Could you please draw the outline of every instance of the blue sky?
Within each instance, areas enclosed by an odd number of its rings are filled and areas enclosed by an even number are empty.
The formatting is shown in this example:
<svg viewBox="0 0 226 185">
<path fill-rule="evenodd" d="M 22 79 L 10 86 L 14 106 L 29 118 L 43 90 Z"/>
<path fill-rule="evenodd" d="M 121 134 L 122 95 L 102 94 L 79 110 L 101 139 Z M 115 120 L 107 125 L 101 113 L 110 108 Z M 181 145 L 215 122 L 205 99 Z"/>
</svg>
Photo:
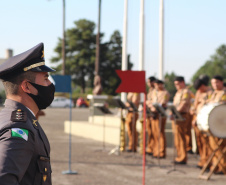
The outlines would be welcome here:
<svg viewBox="0 0 226 185">
<path fill-rule="evenodd" d="M 193 74 L 206 62 L 219 46 L 226 43 L 226 0 L 165 0 L 165 33 L 164 72 L 170 72 L 174 71 L 177 75 L 181 75 L 185 76 L 186 81 L 189 82 Z M 0 29 L 0 58 L 5 58 L 5 49 L 9 48 L 13 49 L 15 55 L 20 53 L 28 49 L 41 42 L 45 43 L 45 56 L 47 64 L 50 64 L 49 59 L 55 55 L 54 50 L 59 37 L 62 37 L 62 0 L 8 0 L 6 1 L 1 1 L 1 7 L 0 16 L 1 20 Z M 146 76 L 154 75 L 158 77 L 159 39 L 159 0 L 145 0 L 145 64 Z M 105 33 L 104 41 L 109 40 L 110 35 L 117 29 L 123 35 L 123 22 L 124 0 L 102 0 L 101 25 L 101 32 Z M 98 6 L 98 0 L 66 0 L 66 29 L 74 27 L 74 21 L 84 18 L 93 21 L 97 24 Z M 138 70 L 139 47 L 139 22 L 140 0 L 128 0 L 128 53 L 131 54 L 131 59 L 134 64 L 133 70 Z"/>
</svg>

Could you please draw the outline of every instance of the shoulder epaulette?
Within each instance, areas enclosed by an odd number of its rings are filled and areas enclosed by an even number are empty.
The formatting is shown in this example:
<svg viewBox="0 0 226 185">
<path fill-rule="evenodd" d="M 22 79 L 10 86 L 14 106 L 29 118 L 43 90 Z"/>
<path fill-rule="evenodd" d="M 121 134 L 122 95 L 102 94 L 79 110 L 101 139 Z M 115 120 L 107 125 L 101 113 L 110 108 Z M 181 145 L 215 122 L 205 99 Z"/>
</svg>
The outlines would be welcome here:
<svg viewBox="0 0 226 185">
<path fill-rule="evenodd" d="M 25 112 L 20 109 L 16 109 L 18 110 L 13 111 L 11 115 L 11 121 L 16 122 L 26 122 L 27 120 L 27 116 L 26 112 Z"/>
</svg>

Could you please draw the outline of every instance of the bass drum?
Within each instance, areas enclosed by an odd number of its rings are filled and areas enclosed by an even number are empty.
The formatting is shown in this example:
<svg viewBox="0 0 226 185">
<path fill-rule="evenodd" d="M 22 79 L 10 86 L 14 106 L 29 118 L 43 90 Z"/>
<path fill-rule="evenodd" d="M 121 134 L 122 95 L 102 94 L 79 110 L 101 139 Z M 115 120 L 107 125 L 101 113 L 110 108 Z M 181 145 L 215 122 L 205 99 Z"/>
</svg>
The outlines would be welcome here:
<svg viewBox="0 0 226 185">
<path fill-rule="evenodd" d="M 209 115 L 208 121 L 209 127 L 210 132 L 216 137 L 221 138 L 226 138 L 226 104 L 222 104 L 215 107 L 211 111 Z"/>
<path fill-rule="evenodd" d="M 219 105 L 218 103 L 214 103 L 212 104 L 208 104 L 203 106 L 199 112 L 197 116 L 197 126 L 199 129 L 200 130 L 206 132 L 210 129 L 209 128 L 208 120 L 210 112 L 218 105 Z"/>
</svg>

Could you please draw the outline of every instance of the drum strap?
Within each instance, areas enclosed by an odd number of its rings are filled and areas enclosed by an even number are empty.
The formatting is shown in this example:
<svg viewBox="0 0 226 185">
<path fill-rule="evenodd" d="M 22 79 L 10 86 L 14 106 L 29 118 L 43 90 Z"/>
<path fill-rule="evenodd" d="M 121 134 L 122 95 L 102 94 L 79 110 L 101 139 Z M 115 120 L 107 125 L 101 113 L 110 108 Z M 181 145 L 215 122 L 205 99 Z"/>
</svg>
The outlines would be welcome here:
<svg viewBox="0 0 226 185">
<path fill-rule="evenodd" d="M 180 97 L 180 101 L 178 101 L 176 107 L 179 106 L 180 102 L 181 103 L 183 95 L 184 89 L 181 91 Z"/>
<path fill-rule="evenodd" d="M 158 90 L 155 90 L 155 99 L 154 103 L 158 103 Z"/>
<path fill-rule="evenodd" d="M 217 102 L 220 102 L 222 98 L 225 93 L 225 89 L 220 97 L 219 95 L 219 100 L 218 98 Z M 216 92 L 215 95 L 216 97 Z"/>
<path fill-rule="evenodd" d="M 204 106 L 206 104 L 209 98 L 208 92 L 206 92 L 206 94 L 204 98 Z"/>
<path fill-rule="evenodd" d="M 204 98 L 205 102 L 205 104 L 208 99 L 208 93 L 206 91 L 206 94 Z"/>
<path fill-rule="evenodd" d="M 215 91 L 214 91 L 211 96 L 211 101 L 215 100 L 215 98 L 217 94 Z M 216 101 L 213 102 L 220 102 L 221 99 L 224 94 L 224 91 L 223 94 L 220 96 L 219 97 Z"/>
</svg>

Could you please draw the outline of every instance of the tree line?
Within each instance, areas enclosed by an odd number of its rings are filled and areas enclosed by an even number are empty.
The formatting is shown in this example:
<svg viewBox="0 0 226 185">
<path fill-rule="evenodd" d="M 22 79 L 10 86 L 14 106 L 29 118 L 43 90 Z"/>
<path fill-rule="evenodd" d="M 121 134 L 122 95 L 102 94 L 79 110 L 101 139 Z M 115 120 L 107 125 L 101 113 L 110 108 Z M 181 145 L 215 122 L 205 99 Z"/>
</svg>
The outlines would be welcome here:
<svg viewBox="0 0 226 185">
<path fill-rule="evenodd" d="M 65 53 L 66 57 L 65 64 L 65 74 L 71 75 L 73 84 L 75 88 L 79 86 L 82 89 L 82 93 L 86 93 L 85 92 L 86 87 L 93 87 L 95 64 L 96 39 L 96 35 L 94 32 L 96 26 L 94 22 L 84 19 L 82 19 L 74 22 L 74 27 L 70 29 L 66 30 L 65 47 Z M 115 91 L 120 82 L 120 80 L 117 76 L 115 72 L 116 69 L 121 69 L 122 47 L 122 37 L 119 31 L 115 30 L 112 34 L 108 42 L 101 42 L 103 38 L 104 34 L 100 33 L 100 53 L 99 74 L 101 77 L 101 82 L 103 87 L 103 91 L 105 94 L 116 95 Z M 61 57 L 62 59 L 62 40 L 63 39 L 59 38 L 56 48 L 54 50 L 57 56 L 52 58 L 51 62 L 57 64 L 56 68 L 56 73 L 61 74 L 62 66 Z M 128 69 L 132 69 L 133 64 L 130 62 L 130 58 L 128 55 Z"/>
<path fill-rule="evenodd" d="M 84 19 L 82 19 L 74 22 L 74 27 L 66 30 L 65 47 L 65 53 L 66 57 L 65 64 L 65 74 L 71 75 L 73 84 L 73 88 L 80 88 L 84 94 L 87 87 L 93 88 L 94 73 L 95 67 L 96 36 L 94 32 L 96 26 L 94 22 Z M 122 37 L 119 31 L 115 30 L 109 39 L 109 41 L 103 42 L 104 33 L 100 33 L 100 53 L 99 74 L 102 80 L 101 82 L 103 87 L 103 94 L 116 95 L 115 91 L 120 83 L 120 79 L 118 77 L 115 72 L 116 69 L 121 69 L 122 49 Z M 204 63 L 192 77 L 192 83 L 199 75 L 204 74 L 208 75 L 210 78 L 216 74 L 221 75 L 226 79 L 226 45 L 221 45 L 216 51 L 216 53 L 210 57 L 210 59 Z M 56 74 L 61 74 L 62 66 L 62 61 L 61 63 L 62 55 L 62 38 L 58 38 L 58 43 L 54 50 L 56 56 L 51 58 L 51 62 L 55 64 Z M 165 73 L 165 84 L 166 88 L 172 96 L 175 94 L 176 90 L 174 86 L 173 81 L 176 75 L 173 71 L 172 73 Z M 130 54 L 127 58 L 128 66 L 128 70 L 131 70 L 133 65 L 130 59 Z"/>
</svg>

